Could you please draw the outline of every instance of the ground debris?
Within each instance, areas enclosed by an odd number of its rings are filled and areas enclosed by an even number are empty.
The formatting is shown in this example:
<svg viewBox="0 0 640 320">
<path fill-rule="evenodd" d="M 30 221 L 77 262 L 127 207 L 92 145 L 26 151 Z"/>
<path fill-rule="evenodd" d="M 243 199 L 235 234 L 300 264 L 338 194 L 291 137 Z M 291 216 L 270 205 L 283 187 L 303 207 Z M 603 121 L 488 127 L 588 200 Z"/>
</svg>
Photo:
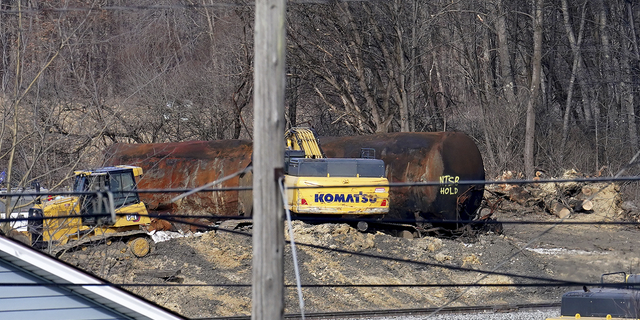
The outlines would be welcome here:
<svg viewBox="0 0 640 320">
<path fill-rule="evenodd" d="M 440 238 L 427 236 L 411 239 L 395 237 L 381 232 L 361 233 L 347 224 L 310 224 L 295 220 L 292 227 L 297 250 L 298 269 L 303 287 L 305 313 L 383 309 L 405 309 L 444 306 L 517 304 L 531 302 L 558 302 L 562 293 L 574 289 L 561 286 L 545 287 L 518 286 L 518 284 L 536 282 L 528 278 L 598 282 L 602 273 L 625 271 L 640 273 L 640 251 L 631 239 L 637 238 L 640 230 L 623 225 L 571 224 L 551 225 L 547 222 L 559 220 L 547 211 L 544 200 L 551 199 L 568 205 L 573 210 L 570 219 L 601 221 L 622 206 L 619 188 L 614 184 L 595 184 L 539 183 L 535 185 L 523 185 L 518 193 L 525 201 L 510 200 L 509 188 L 488 185 L 485 202 L 491 204 L 486 216 L 499 221 L 516 222 L 504 224 L 502 232 L 478 232 L 473 242 L 465 242 L 463 238 Z M 104 245 L 65 254 L 62 259 L 105 278 L 112 283 L 133 283 L 150 285 L 129 288 L 135 293 L 190 318 L 205 318 L 249 315 L 251 311 L 252 255 L 251 228 L 239 233 L 235 222 L 229 222 L 199 236 L 172 238 L 159 243 L 152 254 L 140 259 L 114 259 L 108 254 L 111 247 Z M 291 247 L 287 245 L 284 252 L 284 280 L 289 285 L 296 282 Z M 299 313 L 297 291 L 292 285 L 285 288 L 285 313 Z M 592 197 L 593 207 L 590 211 L 576 211 L 567 200 L 580 196 Z M 546 224 L 517 224 L 521 220 L 546 222 Z M 632 204 L 626 203 L 624 212 L 635 212 Z M 437 284 L 461 284 L 460 287 L 438 287 Z M 463 286 L 480 282 L 488 286 Z M 483 273 L 482 271 L 498 271 L 500 275 Z M 289 229 L 285 227 L 284 235 L 289 241 Z"/>
<path fill-rule="evenodd" d="M 589 214 L 593 219 L 600 220 L 607 218 L 612 219 L 620 218 L 624 211 L 622 207 L 622 198 L 619 185 L 615 183 L 603 182 L 592 183 L 577 181 L 565 181 L 565 180 L 586 178 L 586 176 L 574 170 L 568 170 L 560 177 L 545 177 L 539 170 L 534 180 L 562 180 L 563 182 L 555 182 L 524 184 L 508 184 L 509 180 L 522 177 L 522 174 L 517 174 L 507 171 L 495 179 L 504 183 L 487 186 L 485 195 L 486 199 L 504 199 L 525 207 L 536 206 L 542 208 L 547 213 L 561 218 L 565 218 L 572 214 L 578 213 Z"/>
</svg>

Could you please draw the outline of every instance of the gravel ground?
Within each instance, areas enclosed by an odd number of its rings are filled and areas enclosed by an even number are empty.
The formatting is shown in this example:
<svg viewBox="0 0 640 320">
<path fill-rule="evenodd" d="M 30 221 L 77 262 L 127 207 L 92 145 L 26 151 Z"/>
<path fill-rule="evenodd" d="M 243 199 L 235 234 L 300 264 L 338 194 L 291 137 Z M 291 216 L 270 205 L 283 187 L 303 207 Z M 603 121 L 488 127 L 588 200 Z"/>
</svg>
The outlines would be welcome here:
<svg viewBox="0 0 640 320">
<path fill-rule="evenodd" d="M 487 313 L 465 314 L 444 314 L 429 316 L 428 315 L 422 316 L 383 317 L 349 319 L 350 320 L 422 320 L 426 319 L 433 320 L 456 320 L 460 319 L 469 320 L 543 320 L 550 317 L 558 317 L 560 313 L 560 308 L 549 308 L 551 309 L 533 310 L 521 311 L 509 313 Z"/>
</svg>

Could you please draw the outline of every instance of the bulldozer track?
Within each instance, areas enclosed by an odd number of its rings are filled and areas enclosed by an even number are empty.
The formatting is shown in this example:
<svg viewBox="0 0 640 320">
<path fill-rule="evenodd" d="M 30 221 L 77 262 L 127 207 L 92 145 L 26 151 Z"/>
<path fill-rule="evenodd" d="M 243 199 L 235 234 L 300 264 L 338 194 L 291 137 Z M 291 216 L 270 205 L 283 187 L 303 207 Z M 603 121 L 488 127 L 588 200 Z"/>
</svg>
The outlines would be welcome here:
<svg viewBox="0 0 640 320">
<path fill-rule="evenodd" d="M 82 238 L 78 240 L 74 240 L 64 245 L 56 246 L 51 251 L 51 255 L 58 256 L 64 252 L 87 244 L 112 238 L 124 238 L 136 235 L 147 234 L 144 230 L 132 230 L 130 231 L 120 232 L 109 234 L 104 234 L 91 236 Z"/>
</svg>

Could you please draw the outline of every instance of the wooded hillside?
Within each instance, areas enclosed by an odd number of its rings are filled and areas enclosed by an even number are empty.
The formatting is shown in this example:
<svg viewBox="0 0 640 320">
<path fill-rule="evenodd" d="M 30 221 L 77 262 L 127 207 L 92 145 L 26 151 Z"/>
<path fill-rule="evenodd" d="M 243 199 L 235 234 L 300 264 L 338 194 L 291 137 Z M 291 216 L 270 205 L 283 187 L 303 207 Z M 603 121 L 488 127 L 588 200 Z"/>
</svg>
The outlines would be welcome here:
<svg viewBox="0 0 640 320">
<path fill-rule="evenodd" d="M 640 55 L 637 30 L 640 25 L 640 4 L 632 1 L 506 0 L 468 0 L 308 1 L 298 0 L 288 2 L 287 100 L 285 108 L 288 125 L 313 125 L 321 135 L 353 135 L 380 132 L 461 130 L 472 136 L 481 149 L 490 177 L 506 169 L 533 174 L 534 167 L 556 175 L 571 167 L 583 172 L 613 174 L 639 150 L 636 114 L 640 97 Z M 116 142 L 158 142 L 244 138 L 253 138 L 252 79 L 254 7 L 250 1 L 218 0 L 182 1 L 115 0 L 85 1 L 0 0 L 0 108 L 3 116 L 0 125 L 0 169 L 7 170 L 10 162 L 16 164 L 8 174 L 12 186 L 27 185 L 34 179 L 51 188 L 76 167 L 100 165 L 102 148 Z"/>
</svg>

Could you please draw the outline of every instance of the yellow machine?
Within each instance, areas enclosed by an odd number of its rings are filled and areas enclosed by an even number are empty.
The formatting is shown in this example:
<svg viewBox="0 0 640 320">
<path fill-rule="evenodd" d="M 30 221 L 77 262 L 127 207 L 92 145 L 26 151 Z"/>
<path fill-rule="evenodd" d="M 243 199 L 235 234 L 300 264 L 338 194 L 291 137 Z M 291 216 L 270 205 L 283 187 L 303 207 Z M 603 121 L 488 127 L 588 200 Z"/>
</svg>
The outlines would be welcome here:
<svg viewBox="0 0 640 320">
<path fill-rule="evenodd" d="M 389 196 L 388 181 L 385 177 L 385 166 L 383 160 L 367 158 L 325 158 L 316 135 L 312 129 L 306 128 L 291 128 L 285 134 L 286 149 L 285 154 L 285 184 L 288 189 L 288 208 L 293 212 L 299 214 L 324 214 L 359 217 L 366 216 L 380 218 L 389 211 Z"/>
<path fill-rule="evenodd" d="M 108 239 L 116 237 L 126 241 L 131 253 L 138 257 L 144 256 L 151 251 L 151 243 L 145 228 L 151 222 L 147 212 L 145 204 L 141 202 L 137 193 L 136 179 L 142 175 L 142 168 L 131 166 L 116 166 L 83 171 L 76 171 L 73 191 L 78 192 L 96 192 L 78 196 L 58 198 L 35 205 L 29 211 L 29 217 L 36 220 L 29 220 L 28 231 L 32 246 L 40 248 L 47 248 L 55 255 L 65 250 L 91 242 Z M 66 217 L 52 220 L 55 217 Z"/>
</svg>

